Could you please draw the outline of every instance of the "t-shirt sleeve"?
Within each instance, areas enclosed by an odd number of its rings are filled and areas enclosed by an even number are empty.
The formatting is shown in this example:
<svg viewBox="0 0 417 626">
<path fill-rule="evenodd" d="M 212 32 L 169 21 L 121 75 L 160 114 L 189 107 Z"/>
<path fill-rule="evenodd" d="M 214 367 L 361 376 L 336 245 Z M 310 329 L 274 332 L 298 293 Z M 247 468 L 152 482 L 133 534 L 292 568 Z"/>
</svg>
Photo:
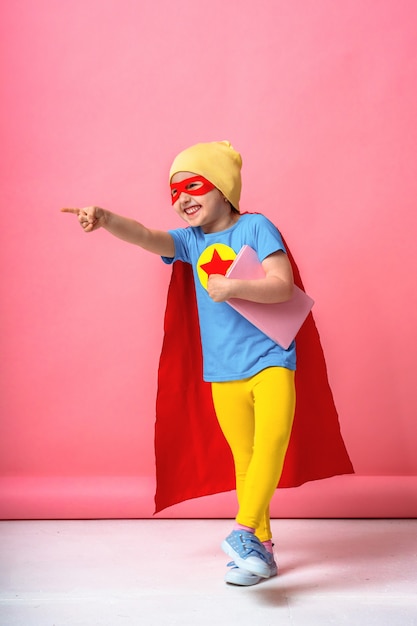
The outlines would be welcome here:
<svg viewBox="0 0 417 626">
<path fill-rule="evenodd" d="M 257 252 L 259 260 L 262 262 L 266 257 L 273 253 L 281 250 L 286 253 L 286 250 L 280 233 L 276 226 L 267 218 L 262 215 L 257 215 L 252 233 L 253 241 L 252 245 Z"/>
<path fill-rule="evenodd" d="M 162 256 L 162 261 L 167 264 L 171 264 L 176 261 L 179 260 L 186 262 L 190 262 L 188 253 L 189 247 L 187 243 L 188 239 L 188 229 L 175 229 L 167 231 L 172 237 L 174 241 L 175 251 L 174 257 L 166 257 Z"/>
</svg>

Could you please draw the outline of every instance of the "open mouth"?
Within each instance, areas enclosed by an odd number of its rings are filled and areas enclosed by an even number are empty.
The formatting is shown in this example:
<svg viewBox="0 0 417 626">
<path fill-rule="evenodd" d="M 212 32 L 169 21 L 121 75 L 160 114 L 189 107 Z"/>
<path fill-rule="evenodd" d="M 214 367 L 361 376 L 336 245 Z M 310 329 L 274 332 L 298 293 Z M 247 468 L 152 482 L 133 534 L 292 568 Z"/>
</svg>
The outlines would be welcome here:
<svg viewBox="0 0 417 626">
<path fill-rule="evenodd" d="M 187 207 L 184 211 L 185 212 L 187 216 L 191 216 L 197 213 L 200 209 L 201 208 L 200 205 L 196 205 L 196 206 Z"/>
</svg>

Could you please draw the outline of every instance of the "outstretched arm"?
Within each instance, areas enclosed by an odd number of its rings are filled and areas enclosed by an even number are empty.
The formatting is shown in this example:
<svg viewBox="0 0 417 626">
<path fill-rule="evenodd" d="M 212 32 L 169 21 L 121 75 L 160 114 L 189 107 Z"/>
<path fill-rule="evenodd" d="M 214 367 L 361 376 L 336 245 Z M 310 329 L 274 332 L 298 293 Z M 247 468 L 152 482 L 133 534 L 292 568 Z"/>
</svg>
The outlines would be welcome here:
<svg viewBox="0 0 417 626">
<path fill-rule="evenodd" d="M 173 238 L 168 232 L 150 229 L 133 219 L 127 218 L 99 207 L 87 207 L 83 208 L 64 208 L 60 211 L 70 213 L 76 215 L 81 226 L 86 234 L 102 227 L 113 235 L 125 241 L 141 247 L 146 250 L 161 256 L 173 257 L 175 253 L 175 248 Z"/>
<path fill-rule="evenodd" d="M 211 275 L 208 280 L 208 292 L 211 298 L 216 302 L 222 302 L 232 298 L 238 298 L 261 303 L 270 303 L 283 302 L 290 299 L 292 295 L 294 286 L 293 275 L 291 265 L 287 256 L 283 251 L 278 251 L 265 258 L 262 264 L 265 274 L 264 278 L 252 280 L 242 280 L 230 278 L 216 274 Z"/>
</svg>

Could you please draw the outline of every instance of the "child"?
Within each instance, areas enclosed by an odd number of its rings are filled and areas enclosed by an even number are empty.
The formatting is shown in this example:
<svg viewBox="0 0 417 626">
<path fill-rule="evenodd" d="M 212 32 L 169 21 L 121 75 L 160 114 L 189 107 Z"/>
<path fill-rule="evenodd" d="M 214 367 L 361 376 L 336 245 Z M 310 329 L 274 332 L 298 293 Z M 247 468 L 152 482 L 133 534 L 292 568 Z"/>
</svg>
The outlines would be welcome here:
<svg viewBox="0 0 417 626">
<path fill-rule="evenodd" d="M 239 207 L 241 188 L 241 158 L 228 141 L 196 144 L 180 153 L 174 160 L 169 173 L 173 208 L 188 226 L 166 232 L 149 229 L 137 222 L 97 207 L 61 210 L 77 215 L 84 232 L 90 232 L 102 227 L 115 236 L 161 256 L 169 264 L 179 260 L 191 264 L 194 276 L 203 354 L 203 380 L 210 382 L 217 419 L 233 455 L 239 506 L 234 528 L 222 543 L 223 550 L 233 559 L 225 576 L 227 582 L 239 585 L 253 585 L 278 573 L 273 554 L 269 512 L 269 504 L 280 478 L 291 432 L 295 406 L 294 374 L 296 366 L 295 342 L 286 351 L 271 340 L 227 304 L 229 298 L 240 298 L 263 303 L 283 302 L 291 297 L 293 286 L 293 274 L 280 233 L 268 219 L 260 214 L 240 214 Z M 225 278 L 225 273 L 244 243 L 255 249 L 265 271 L 265 278 L 250 281 Z"/>
</svg>

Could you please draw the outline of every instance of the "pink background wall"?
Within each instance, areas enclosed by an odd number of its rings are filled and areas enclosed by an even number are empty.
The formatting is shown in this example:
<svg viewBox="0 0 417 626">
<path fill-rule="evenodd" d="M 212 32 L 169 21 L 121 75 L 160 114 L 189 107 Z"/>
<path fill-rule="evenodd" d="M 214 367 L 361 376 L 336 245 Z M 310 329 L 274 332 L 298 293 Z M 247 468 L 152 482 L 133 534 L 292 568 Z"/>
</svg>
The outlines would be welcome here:
<svg viewBox="0 0 417 626">
<path fill-rule="evenodd" d="M 193 142 L 228 138 L 244 156 L 242 209 L 262 211 L 280 227 L 297 261 L 307 290 L 316 300 L 314 314 L 320 332 L 344 437 L 357 473 L 277 493 L 272 512 L 277 516 L 414 516 L 417 512 L 416 275 L 417 3 L 403 0 L 314 0 L 146 1 L 122 0 L 21 0 L 2 4 L 0 26 L 2 77 L 1 256 L 1 517 L 151 517 L 154 487 L 153 431 L 156 378 L 169 269 L 157 258 L 112 238 L 105 232 L 84 235 L 73 217 L 59 213 L 60 207 L 97 204 L 134 217 L 155 228 L 181 226 L 170 205 L 166 174 L 174 154 Z M 182 504 L 166 512 L 170 516 L 233 516 L 234 493 Z"/>
</svg>

